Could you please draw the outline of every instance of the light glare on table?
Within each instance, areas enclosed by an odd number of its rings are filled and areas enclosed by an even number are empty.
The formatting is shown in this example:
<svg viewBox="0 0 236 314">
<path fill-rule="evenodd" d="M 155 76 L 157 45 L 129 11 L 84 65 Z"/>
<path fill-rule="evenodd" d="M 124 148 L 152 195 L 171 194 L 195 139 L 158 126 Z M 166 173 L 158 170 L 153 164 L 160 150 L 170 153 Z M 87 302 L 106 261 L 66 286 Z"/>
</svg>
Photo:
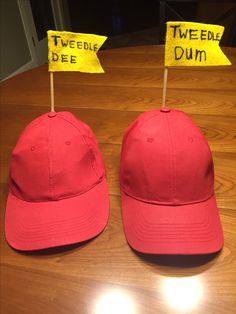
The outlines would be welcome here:
<svg viewBox="0 0 236 314">
<path fill-rule="evenodd" d="M 197 307 L 201 300 L 203 295 L 203 289 L 201 281 L 198 277 L 194 276 L 195 277 L 168 278 L 164 278 L 162 284 L 162 289 L 164 297 L 169 306 L 177 311 L 184 312 L 192 310 Z"/>
<path fill-rule="evenodd" d="M 130 296 L 125 292 L 121 290 L 115 289 L 116 290 L 111 290 L 107 291 L 99 298 L 95 308 L 95 314 L 112 314 L 136 314 L 134 302 Z"/>
</svg>

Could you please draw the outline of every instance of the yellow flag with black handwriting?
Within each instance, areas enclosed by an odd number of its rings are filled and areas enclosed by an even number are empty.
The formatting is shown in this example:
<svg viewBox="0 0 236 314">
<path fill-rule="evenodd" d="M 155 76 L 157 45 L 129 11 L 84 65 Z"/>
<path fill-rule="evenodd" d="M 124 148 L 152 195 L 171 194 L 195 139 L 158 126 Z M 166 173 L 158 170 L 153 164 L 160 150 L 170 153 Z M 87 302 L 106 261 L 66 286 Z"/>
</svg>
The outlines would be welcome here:
<svg viewBox="0 0 236 314">
<path fill-rule="evenodd" d="M 165 47 L 165 67 L 174 66 L 207 66 L 232 65 L 219 46 L 219 43 L 224 31 L 224 26 L 191 22 L 180 22 L 176 21 L 174 22 L 167 22 L 166 40 Z"/>
<path fill-rule="evenodd" d="M 48 60 L 49 68 L 48 66 L 50 72 L 65 71 L 77 71 L 89 73 L 105 73 L 101 65 L 97 56 L 97 52 L 103 44 L 107 38 L 106 36 L 103 36 L 91 34 L 78 33 L 62 31 L 54 31 L 50 30 L 47 32 L 48 38 Z"/>
</svg>

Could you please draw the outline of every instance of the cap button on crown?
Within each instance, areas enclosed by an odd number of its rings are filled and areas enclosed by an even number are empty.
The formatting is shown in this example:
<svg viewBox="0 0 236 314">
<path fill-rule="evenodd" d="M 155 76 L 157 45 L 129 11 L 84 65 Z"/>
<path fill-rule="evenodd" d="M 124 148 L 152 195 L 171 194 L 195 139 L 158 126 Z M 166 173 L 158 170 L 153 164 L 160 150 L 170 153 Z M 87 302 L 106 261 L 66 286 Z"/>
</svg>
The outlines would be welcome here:
<svg viewBox="0 0 236 314">
<path fill-rule="evenodd" d="M 49 118 L 55 117 L 57 113 L 55 112 L 49 112 L 48 115 Z"/>
<path fill-rule="evenodd" d="M 172 111 L 167 107 L 163 107 L 159 110 L 162 112 L 166 112 L 165 113 Z"/>
</svg>

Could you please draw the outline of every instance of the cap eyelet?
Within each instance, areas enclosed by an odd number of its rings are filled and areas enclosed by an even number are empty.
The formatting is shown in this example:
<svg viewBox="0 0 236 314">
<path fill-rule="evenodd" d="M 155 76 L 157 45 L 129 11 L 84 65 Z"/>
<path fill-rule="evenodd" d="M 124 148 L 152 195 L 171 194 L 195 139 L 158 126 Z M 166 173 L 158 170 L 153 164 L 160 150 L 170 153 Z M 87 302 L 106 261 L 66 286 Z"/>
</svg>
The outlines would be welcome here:
<svg viewBox="0 0 236 314">
<path fill-rule="evenodd" d="M 147 142 L 152 143 L 154 140 L 154 138 L 149 137 L 148 139 L 147 137 Z"/>
<path fill-rule="evenodd" d="M 66 146 L 67 145 L 70 145 L 71 143 L 71 141 L 65 141 Z"/>
<path fill-rule="evenodd" d="M 31 151 L 34 151 L 35 150 L 35 146 L 31 146 Z"/>
</svg>

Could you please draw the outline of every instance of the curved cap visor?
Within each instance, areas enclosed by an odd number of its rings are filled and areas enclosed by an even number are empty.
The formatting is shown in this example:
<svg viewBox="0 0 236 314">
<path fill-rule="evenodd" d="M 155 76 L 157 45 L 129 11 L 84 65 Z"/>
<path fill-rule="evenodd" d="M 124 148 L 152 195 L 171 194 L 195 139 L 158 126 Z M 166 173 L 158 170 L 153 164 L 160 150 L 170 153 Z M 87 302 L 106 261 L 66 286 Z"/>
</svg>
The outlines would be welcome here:
<svg viewBox="0 0 236 314">
<path fill-rule="evenodd" d="M 215 197 L 213 196 L 205 201 L 191 204 L 170 206 L 168 205 L 160 205 L 143 202 L 133 198 L 122 192 L 123 223 L 127 240 L 131 247 L 137 251 L 144 253 L 155 254 L 207 254 L 219 251 L 223 246 L 223 234 L 217 207 Z"/>
<path fill-rule="evenodd" d="M 30 202 L 24 201 L 16 197 L 9 191 L 7 203 L 5 223 L 6 238 L 8 243 L 14 248 L 20 250 L 35 250 L 70 244 L 81 242 L 92 238 L 99 234 L 105 227 L 109 216 L 109 203 L 107 183 L 105 177 L 100 183 L 85 193 L 77 196 L 56 201 L 36 202 Z"/>
</svg>

